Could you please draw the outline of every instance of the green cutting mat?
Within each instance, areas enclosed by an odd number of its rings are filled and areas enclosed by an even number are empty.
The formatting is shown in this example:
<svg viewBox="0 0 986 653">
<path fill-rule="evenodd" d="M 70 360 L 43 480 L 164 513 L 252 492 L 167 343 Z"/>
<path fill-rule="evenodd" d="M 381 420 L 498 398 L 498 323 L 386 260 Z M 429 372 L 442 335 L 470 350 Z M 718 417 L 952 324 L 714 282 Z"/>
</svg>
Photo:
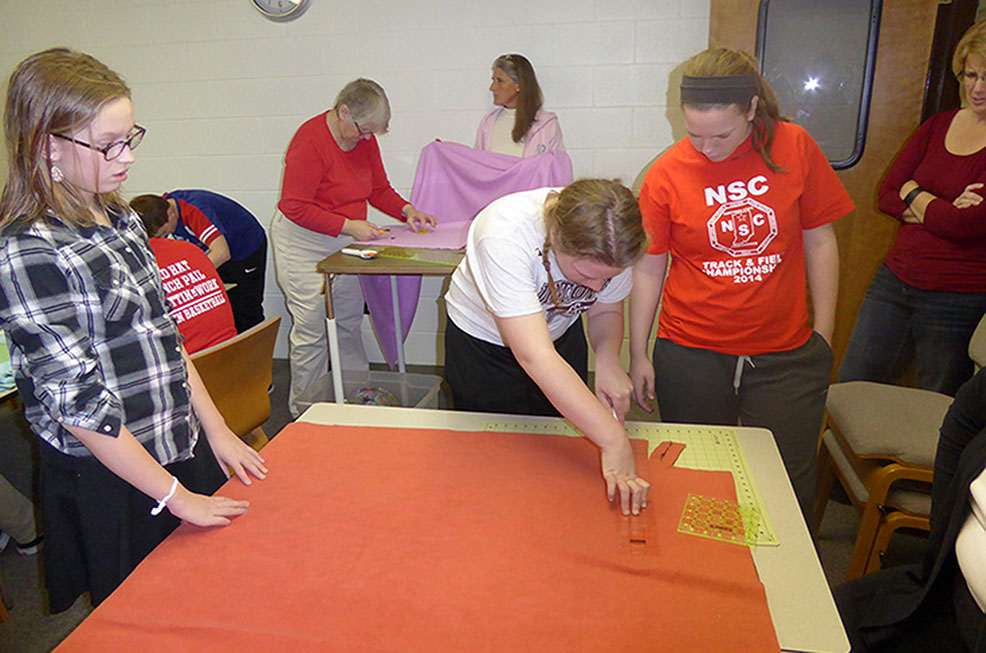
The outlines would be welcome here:
<svg viewBox="0 0 986 653">
<path fill-rule="evenodd" d="M 763 546 L 778 546 L 779 542 L 734 430 L 727 427 L 707 427 L 680 425 L 670 425 L 661 423 L 628 425 L 627 432 L 630 437 L 648 440 L 648 455 L 663 441 L 679 442 L 687 445 L 674 465 L 682 468 L 711 471 L 728 471 L 732 473 L 736 488 L 737 504 L 755 509 L 758 516 L 757 525 L 756 544 Z M 581 437 L 581 433 L 567 421 L 534 423 L 506 416 L 483 425 L 485 431 L 532 433 Z"/>
</svg>

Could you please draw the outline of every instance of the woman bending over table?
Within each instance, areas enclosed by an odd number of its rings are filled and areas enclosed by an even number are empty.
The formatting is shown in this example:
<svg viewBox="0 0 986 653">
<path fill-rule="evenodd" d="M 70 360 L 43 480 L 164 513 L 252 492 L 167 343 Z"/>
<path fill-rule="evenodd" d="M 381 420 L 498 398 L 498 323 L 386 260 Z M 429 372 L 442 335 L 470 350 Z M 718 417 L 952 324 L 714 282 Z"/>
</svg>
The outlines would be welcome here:
<svg viewBox="0 0 986 653">
<path fill-rule="evenodd" d="M 564 416 L 601 448 L 602 470 L 610 501 L 618 490 L 623 512 L 636 514 L 646 506 L 649 484 L 637 476 L 633 457 L 622 422 L 630 406 L 631 384 L 620 363 L 619 352 L 623 337 L 623 301 L 631 289 L 631 266 L 642 254 L 647 243 L 636 201 L 629 189 L 615 181 L 583 179 L 563 188 L 544 188 L 507 195 L 480 212 L 469 231 L 465 258 L 454 272 L 446 297 L 448 316 L 445 338 L 445 373 L 456 409 L 505 413 Z M 587 333 L 596 355 L 595 394 L 587 388 L 587 346 L 581 316 L 585 312 Z"/>
</svg>

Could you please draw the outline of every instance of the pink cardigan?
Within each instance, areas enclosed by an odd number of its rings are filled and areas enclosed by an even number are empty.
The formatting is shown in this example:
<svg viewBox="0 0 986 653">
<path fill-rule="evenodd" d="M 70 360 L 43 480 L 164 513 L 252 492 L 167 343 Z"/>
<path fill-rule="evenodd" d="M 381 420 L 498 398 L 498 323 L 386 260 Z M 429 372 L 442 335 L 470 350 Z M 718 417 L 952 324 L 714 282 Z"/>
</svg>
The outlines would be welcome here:
<svg viewBox="0 0 986 653">
<path fill-rule="evenodd" d="M 562 135 L 558 119 L 555 113 L 539 109 L 534 122 L 529 129 L 524 143 L 523 156 L 525 158 L 553 151 L 565 151 Z M 481 122 L 478 130 L 474 149 L 489 151 L 494 126 L 498 117 L 502 112 L 504 108 L 498 108 L 485 116 Z"/>
</svg>

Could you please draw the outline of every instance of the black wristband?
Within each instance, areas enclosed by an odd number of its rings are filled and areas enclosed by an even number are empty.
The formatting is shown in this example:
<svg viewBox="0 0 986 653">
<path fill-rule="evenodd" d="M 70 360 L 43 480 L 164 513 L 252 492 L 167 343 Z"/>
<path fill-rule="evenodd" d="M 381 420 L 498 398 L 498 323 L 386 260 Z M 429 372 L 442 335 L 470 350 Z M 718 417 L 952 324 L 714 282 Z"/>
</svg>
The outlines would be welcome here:
<svg viewBox="0 0 986 653">
<path fill-rule="evenodd" d="M 911 202 L 922 192 L 925 190 L 919 186 L 917 186 L 908 193 L 903 200 L 906 205 L 910 206 Z"/>
</svg>

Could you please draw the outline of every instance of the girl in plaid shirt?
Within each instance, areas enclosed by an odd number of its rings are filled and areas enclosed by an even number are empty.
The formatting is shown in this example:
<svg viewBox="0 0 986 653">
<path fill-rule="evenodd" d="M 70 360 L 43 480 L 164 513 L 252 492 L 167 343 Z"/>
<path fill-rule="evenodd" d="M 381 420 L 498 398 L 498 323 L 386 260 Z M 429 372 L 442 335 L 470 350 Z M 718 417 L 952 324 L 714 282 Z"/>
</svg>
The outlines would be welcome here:
<svg viewBox="0 0 986 653">
<path fill-rule="evenodd" d="M 41 502 L 46 541 L 46 581 L 53 613 L 66 609 L 87 589 L 95 606 L 104 599 L 152 548 L 183 520 L 199 526 L 227 525 L 248 503 L 210 495 L 224 482 L 228 465 L 246 485 L 267 474 L 263 459 L 228 429 L 187 356 L 176 327 L 168 315 L 161 282 L 141 224 L 118 194 L 145 130 L 134 124 L 128 87 L 118 75 L 92 57 L 61 47 L 34 54 L 20 63 L 10 77 L 4 117 L 9 173 L 0 203 L 0 327 L 7 332 L 17 384 L 31 429 L 42 438 Z"/>
</svg>

